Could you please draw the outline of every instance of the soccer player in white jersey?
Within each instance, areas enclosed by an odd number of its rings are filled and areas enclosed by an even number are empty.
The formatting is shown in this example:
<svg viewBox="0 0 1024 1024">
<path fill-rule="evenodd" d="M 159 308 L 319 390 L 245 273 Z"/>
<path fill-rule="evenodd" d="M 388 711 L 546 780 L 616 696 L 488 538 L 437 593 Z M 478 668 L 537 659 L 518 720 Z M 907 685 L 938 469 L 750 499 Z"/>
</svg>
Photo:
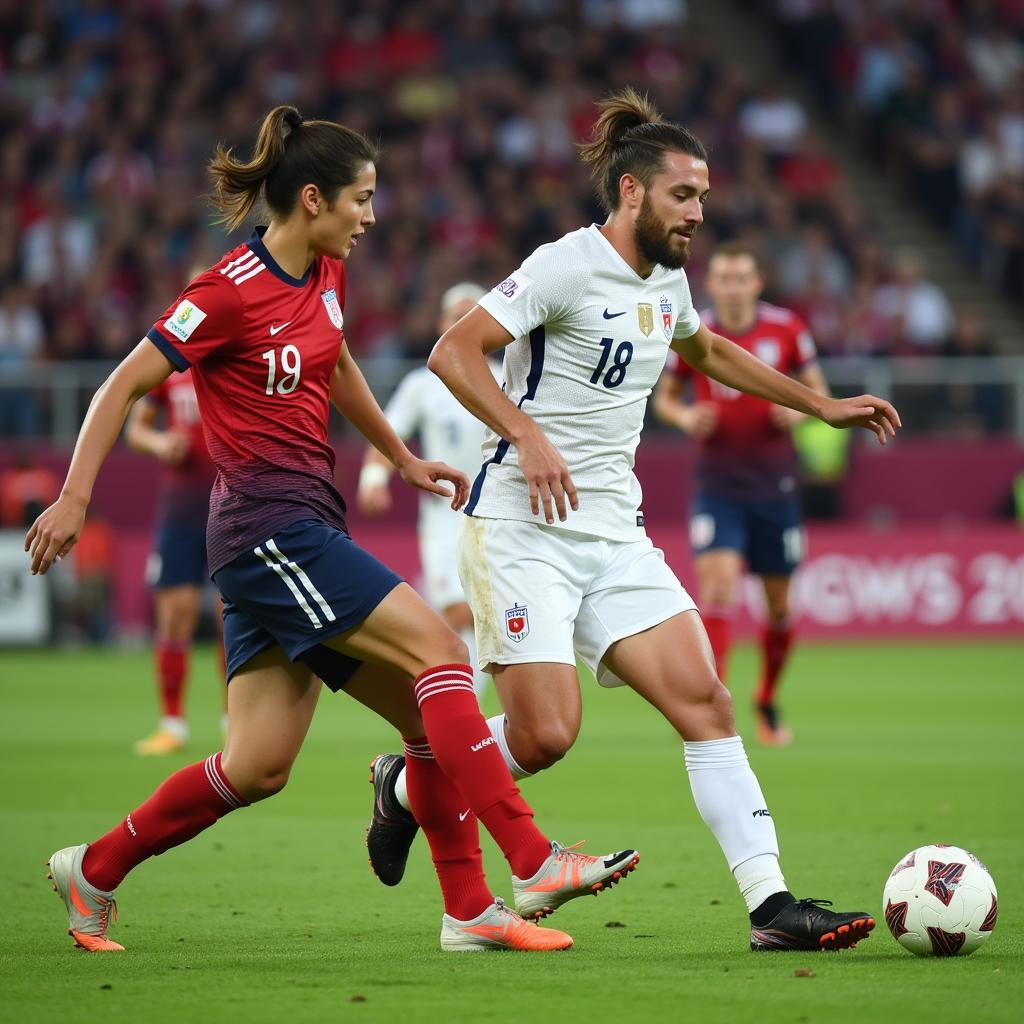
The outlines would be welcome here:
<svg viewBox="0 0 1024 1024">
<path fill-rule="evenodd" d="M 870 395 L 842 400 L 820 395 L 703 326 L 693 306 L 683 268 L 710 189 L 706 151 L 697 138 L 680 126 L 663 120 L 647 100 L 629 89 L 603 102 L 592 141 L 582 148 L 608 219 L 541 247 L 441 338 L 427 364 L 491 431 L 461 527 L 459 568 L 474 615 L 480 664 L 490 668 L 506 714 L 491 720 L 492 734 L 514 774 L 522 778 L 560 760 L 575 741 L 582 716 L 576 657 L 589 664 L 603 686 L 627 685 L 661 711 L 683 739 L 685 763 L 697 808 L 720 845 L 749 910 L 753 950 L 814 950 L 852 947 L 875 926 L 868 913 L 833 913 L 819 900 L 796 900 L 783 879 L 774 824 L 735 728 L 730 694 L 716 675 L 707 636 L 694 604 L 644 532 L 641 491 L 632 469 L 647 402 L 671 348 L 695 369 L 720 382 L 842 427 L 866 426 L 884 443 L 900 424 L 892 405 Z M 504 348 L 505 392 L 498 389 L 487 367 L 486 354 Z"/>
<path fill-rule="evenodd" d="M 418 434 L 423 458 L 441 460 L 473 476 L 478 469 L 486 427 L 454 397 L 441 380 L 425 366 L 413 370 L 402 380 L 385 409 L 385 417 L 405 442 Z M 425 494 L 419 504 L 418 539 L 426 600 L 470 647 L 471 661 L 476 662 L 472 613 L 457 573 L 456 548 L 460 516 L 452 511 L 449 503 Z M 373 446 L 368 447 L 360 474 L 357 500 L 362 513 L 376 517 L 390 510 L 392 503 L 388 484 L 395 468 Z M 449 288 L 441 299 L 440 331 L 441 335 L 476 305 L 486 292 L 479 284 L 466 281 Z M 474 686 L 479 697 L 488 676 L 477 668 Z M 501 380 L 500 362 L 489 361 L 497 380 Z"/>
</svg>

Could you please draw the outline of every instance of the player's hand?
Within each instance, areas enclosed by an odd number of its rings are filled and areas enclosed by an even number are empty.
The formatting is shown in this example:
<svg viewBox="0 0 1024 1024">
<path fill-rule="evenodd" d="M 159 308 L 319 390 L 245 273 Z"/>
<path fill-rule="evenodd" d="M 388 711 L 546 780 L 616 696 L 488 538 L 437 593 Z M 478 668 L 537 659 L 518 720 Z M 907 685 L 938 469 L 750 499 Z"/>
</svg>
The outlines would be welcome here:
<svg viewBox="0 0 1024 1024">
<path fill-rule="evenodd" d="M 384 514 L 389 511 L 392 505 L 390 490 L 387 484 L 360 487 L 357 491 L 357 504 L 361 512 L 368 517 L 375 517 Z"/>
<path fill-rule="evenodd" d="M 24 550 L 30 553 L 32 574 L 45 574 L 55 560 L 65 557 L 79 538 L 84 523 L 87 503 L 66 495 L 61 495 L 56 502 L 40 514 L 26 534 Z"/>
<path fill-rule="evenodd" d="M 710 402 L 700 402 L 688 407 L 683 429 L 697 440 L 704 440 L 710 437 L 717 430 L 719 414 L 717 404 Z"/>
<path fill-rule="evenodd" d="M 547 524 L 553 524 L 555 510 L 561 522 L 567 520 L 567 504 L 574 511 L 578 511 L 579 503 L 576 489 L 564 459 L 539 428 L 535 428 L 527 438 L 517 443 L 518 464 L 528 482 L 531 510 L 535 516 L 540 514 L 542 504 Z"/>
<path fill-rule="evenodd" d="M 163 433 L 156 456 L 162 461 L 170 465 L 179 465 L 189 456 L 190 440 L 187 434 L 177 431 L 170 430 Z"/>
<path fill-rule="evenodd" d="M 835 428 L 862 427 L 873 431 L 882 445 L 887 444 L 887 438 L 895 435 L 896 429 L 902 425 L 898 414 L 892 404 L 887 401 L 871 395 L 863 395 L 845 399 L 827 399 L 821 413 L 821 419 Z"/>
<path fill-rule="evenodd" d="M 468 499 L 471 482 L 466 474 L 449 466 L 442 462 L 430 462 L 414 458 L 397 468 L 404 482 L 425 491 L 443 496 L 452 498 L 451 507 L 454 511 L 461 509 Z M 454 485 L 454 491 L 437 482 L 444 479 Z"/>
<path fill-rule="evenodd" d="M 784 406 L 772 404 L 770 408 L 770 418 L 773 425 L 780 431 L 788 431 L 805 418 L 804 414 Z"/>
</svg>

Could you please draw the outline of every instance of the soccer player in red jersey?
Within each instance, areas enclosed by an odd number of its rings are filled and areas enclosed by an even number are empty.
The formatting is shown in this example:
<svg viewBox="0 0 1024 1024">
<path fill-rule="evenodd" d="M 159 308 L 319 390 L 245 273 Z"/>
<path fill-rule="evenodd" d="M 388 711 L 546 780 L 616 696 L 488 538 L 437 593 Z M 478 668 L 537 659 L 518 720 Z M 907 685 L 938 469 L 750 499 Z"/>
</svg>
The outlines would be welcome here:
<svg viewBox="0 0 1024 1024">
<path fill-rule="evenodd" d="M 224 221 L 236 228 L 262 198 L 271 221 L 194 280 L 100 388 L 90 405 L 59 499 L 39 516 L 25 537 L 33 574 L 43 572 L 71 550 L 81 530 L 96 476 L 133 403 L 177 370 L 192 369 L 208 450 L 219 472 L 211 495 L 207 546 L 210 571 L 223 599 L 229 687 L 228 726 L 225 749 L 170 776 L 146 801 L 95 842 L 58 850 L 48 863 L 76 943 L 92 951 L 121 949 L 107 935 L 116 887 L 141 861 L 184 843 L 228 813 L 281 791 L 306 734 L 322 685 L 345 691 L 392 723 L 405 739 L 409 798 L 429 843 L 444 898 L 441 945 L 447 950 L 567 948 L 571 937 L 524 921 L 491 894 L 483 874 L 476 821 L 483 822 L 510 864 L 516 901 L 540 888 L 551 894 L 551 906 L 610 885 L 637 863 L 633 850 L 595 859 L 568 850 L 539 832 L 476 704 L 466 646 L 405 582 L 354 543 L 347 533 L 344 502 L 333 484 L 334 454 L 326 436 L 331 403 L 390 459 L 407 484 L 452 498 L 453 509 L 465 502 L 469 479 L 446 465 L 416 459 L 390 428 L 343 339 L 344 261 L 373 223 L 376 148 L 360 133 L 329 121 L 304 121 L 294 107 L 280 106 L 267 114 L 248 164 L 219 147 L 210 167 Z"/>
<path fill-rule="evenodd" d="M 781 725 L 775 694 L 793 643 L 789 598 L 791 576 L 802 558 L 804 541 L 796 483 L 796 456 L 790 433 L 803 414 L 720 384 L 699 373 L 673 353 L 655 395 L 654 408 L 659 418 L 693 436 L 699 443 L 695 494 L 690 530 L 705 625 L 721 680 L 726 681 L 732 622 L 744 565 L 762 579 L 768 619 L 760 634 L 762 669 L 755 701 L 760 742 L 770 745 L 788 745 L 791 730 Z M 706 325 L 779 371 L 792 376 L 819 394 L 827 395 L 827 384 L 817 363 L 814 343 L 803 322 L 791 311 L 758 301 L 764 284 L 753 248 L 735 241 L 718 247 L 711 257 L 706 283 L 714 308 L 701 314 Z M 692 401 L 685 400 L 686 384 L 692 384 Z"/>
<path fill-rule="evenodd" d="M 206 578 L 206 532 L 210 493 L 217 472 L 207 451 L 191 370 L 170 376 L 132 406 L 125 429 L 125 440 L 137 451 L 154 456 L 166 464 L 162 475 L 156 545 L 146 573 L 153 588 L 156 619 L 155 661 L 161 716 L 156 731 L 135 744 L 135 752 L 142 756 L 162 756 L 181 750 L 188 741 L 188 729 L 182 706 L 188 673 L 190 648 L 200 617 L 203 585 Z M 162 430 L 157 424 L 162 414 L 165 424 Z"/>
</svg>

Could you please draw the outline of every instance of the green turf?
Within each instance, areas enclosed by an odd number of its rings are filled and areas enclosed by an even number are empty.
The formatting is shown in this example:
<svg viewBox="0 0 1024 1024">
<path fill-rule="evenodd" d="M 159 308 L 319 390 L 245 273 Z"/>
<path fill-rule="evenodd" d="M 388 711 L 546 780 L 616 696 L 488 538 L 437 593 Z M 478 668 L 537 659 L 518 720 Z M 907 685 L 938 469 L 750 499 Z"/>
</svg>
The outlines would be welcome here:
<svg viewBox="0 0 1024 1024">
<path fill-rule="evenodd" d="M 653 712 L 630 693 L 586 688 L 584 730 L 575 751 L 553 771 L 524 785 L 544 828 L 569 843 L 585 836 L 593 853 L 632 844 L 642 851 L 641 869 L 621 887 L 564 909 L 554 921 L 574 934 L 577 946 L 568 954 L 455 956 L 438 951 L 439 899 L 422 840 L 418 840 L 405 885 L 385 890 L 370 875 L 362 841 L 368 806 L 367 764 L 374 752 L 394 746 L 387 728 L 343 697 L 325 695 L 288 789 L 268 804 L 234 814 L 187 846 L 142 866 L 120 889 L 122 920 L 113 934 L 129 948 L 127 954 L 91 956 L 72 948 L 59 903 L 44 880 L 44 860 L 54 848 L 91 839 L 146 796 L 167 772 L 217 746 L 217 711 L 212 656 L 200 657 L 191 701 L 195 757 L 148 763 L 133 758 L 129 744 L 152 724 L 148 658 L 141 654 L 0 652 L 0 768 L 2 772 L 0 869 L 6 909 L 0 964 L 0 1019 L 7 1021 L 406 1021 L 548 1020 L 557 1021 L 832 1022 L 894 1019 L 967 1022 L 1020 1020 L 1024 910 L 1024 750 L 1024 649 L 1020 646 L 874 646 L 801 648 L 788 681 L 788 712 L 798 740 L 788 751 L 749 749 L 780 832 L 786 877 L 798 895 L 820 896 L 879 915 L 881 888 L 889 869 L 907 850 L 934 840 L 962 844 L 986 860 L 1000 888 L 1000 920 L 994 936 L 977 955 L 959 960 L 919 960 L 900 950 L 881 924 L 870 941 L 841 955 L 755 955 L 747 951 L 746 916 L 720 853 L 693 808 L 677 742 Z M 753 653 L 740 650 L 734 665 L 741 728 L 745 733 Z M 507 872 L 490 849 L 487 867 L 495 890 L 509 894 Z"/>
</svg>

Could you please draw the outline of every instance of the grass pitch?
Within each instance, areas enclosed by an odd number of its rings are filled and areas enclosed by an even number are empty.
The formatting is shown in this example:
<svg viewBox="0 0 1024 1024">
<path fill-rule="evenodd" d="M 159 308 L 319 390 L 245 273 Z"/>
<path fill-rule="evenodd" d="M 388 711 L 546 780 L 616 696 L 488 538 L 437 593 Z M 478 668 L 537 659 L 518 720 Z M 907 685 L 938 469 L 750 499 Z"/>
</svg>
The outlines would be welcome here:
<svg viewBox="0 0 1024 1024">
<path fill-rule="evenodd" d="M 362 835 L 369 811 L 368 763 L 376 751 L 395 748 L 387 727 L 349 700 L 326 693 L 288 789 L 265 804 L 233 814 L 193 842 L 141 866 L 120 889 L 121 921 L 111 934 L 129 948 L 125 954 L 89 955 L 72 948 L 62 906 L 45 881 L 44 862 L 53 849 L 94 838 L 140 802 L 169 771 L 218 748 L 218 698 L 211 652 L 197 654 L 189 702 L 194 741 L 189 755 L 162 761 L 137 760 L 130 745 L 153 725 L 154 705 L 148 655 L 104 653 L 0 653 L 1 875 L 8 909 L 0 959 L 0 1020 L 23 1022 L 147 1021 L 428 1022 L 513 1021 L 529 1016 L 558 1021 L 831 1022 L 903 1019 L 961 1023 L 1020 1021 L 1024 910 L 1024 742 L 1024 646 L 862 645 L 799 648 L 783 693 L 797 742 L 787 751 L 747 746 L 778 826 L 787 881 L 798 896 L 830 897 L 843 909 L 868 909 L 880 922 L 868 943 L 840 954 L 751 955 L 744 909 L 719 851 L 693 808 L 678 743 L 657 714 L 632 694 L 586 685 L 584 726 L 578 745 L 563 764 L 523 785 L 544 830 L 569 843 L 585 837 L 591 853 L 635 845 L 642 853 L 640 869 L 618 888 L 564 908 L 552 922 L 574 934 L 577 946 L 566 954 L 457 956 L 438 951 L 440 901 L 423 840 L 418 838 L 405 882 L 395 890 L 379 886 L 368 869 Z M 993 938 L 969 959 L 917 960 L 892 941 L 881 918 L 881 890 L 889 869 L 911 848 L 934 841 L 962 844 L 988 863 L 1000 891 L 1000 919 Z M 732 670 L 741 732 L 749 736 L 753 651 L 740 649 Z M 493 889 L 510 896 L 507 868 L 489 844 L 486 860 Z"/>
</svg>

